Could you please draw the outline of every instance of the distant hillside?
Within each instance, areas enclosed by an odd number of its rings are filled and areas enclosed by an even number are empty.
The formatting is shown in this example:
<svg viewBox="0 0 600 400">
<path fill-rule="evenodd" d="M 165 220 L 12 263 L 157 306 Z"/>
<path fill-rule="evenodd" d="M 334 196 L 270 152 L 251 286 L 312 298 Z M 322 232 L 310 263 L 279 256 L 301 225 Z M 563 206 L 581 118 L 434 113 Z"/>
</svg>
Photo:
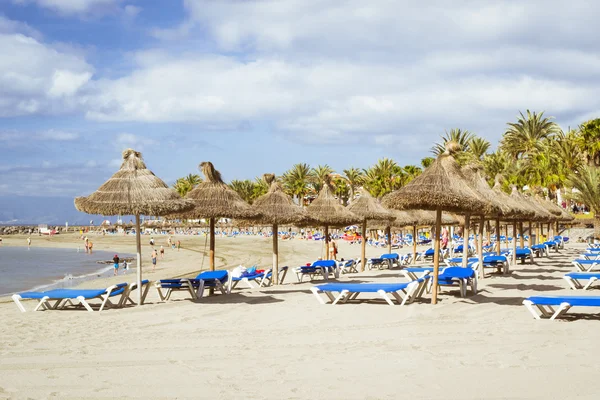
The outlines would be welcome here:
<svg viewBox="0 0 600 400">
<path fill-rule="evenodd" d="M 73 203 L 74 199 L 69 197 L 46 197 L 24 196 L 0 196 L 0 224 L 5 225 L 24 225 L 37 224 L 64 225 L 66 221 L 71 225 L 87 225 L 92 219 L 95 225 L 100 224 L 104 217 L 96 215 L 89 215 L 76 210 Z M 113 222 L 116 220 L 116 217 L 107 217 Z M 129 216 L 125 219 L 129 221 Z"/>
</svg>

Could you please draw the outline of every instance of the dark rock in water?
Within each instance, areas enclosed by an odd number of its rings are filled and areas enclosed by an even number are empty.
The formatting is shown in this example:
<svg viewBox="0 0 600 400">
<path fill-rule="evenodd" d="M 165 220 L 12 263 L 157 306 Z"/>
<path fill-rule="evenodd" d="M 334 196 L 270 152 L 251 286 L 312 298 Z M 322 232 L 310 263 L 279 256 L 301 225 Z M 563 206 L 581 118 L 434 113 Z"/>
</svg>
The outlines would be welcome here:
<svg viewBox="0 0 600 400">
<path fill-rule="evenodd" d="M 120 262 L 121 264 L 124 260 L 125 261 L 128 263 L 131 263 L 136 259 L 132 257 L 128 257 L 126 258 L 120 258 Z M 108 260 L 104 261 L 100 260 L 102 261 L 97 261 L 98 264 L 114 264 L 113 260 Z"/>
</svg>

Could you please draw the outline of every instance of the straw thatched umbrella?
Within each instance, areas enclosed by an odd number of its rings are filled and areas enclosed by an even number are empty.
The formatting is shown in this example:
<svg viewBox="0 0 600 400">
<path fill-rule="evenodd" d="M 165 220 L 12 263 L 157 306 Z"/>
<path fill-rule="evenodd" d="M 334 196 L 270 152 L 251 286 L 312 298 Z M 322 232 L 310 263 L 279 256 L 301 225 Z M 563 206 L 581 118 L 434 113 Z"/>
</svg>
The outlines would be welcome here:
<svg viewBox="0 0 600 400">
<path fill-rule="evenodd" d="M 367 220 L 390 220 L 392 217 L 391 213 L 382 206 L 376 199 L 372 197 L 368 191 L 361 187 L 360 192 L 360 196 L 352 201 L 348 208 L 348 210 L 358 217 L 362 219 L 361 224 L 362 229 L 361 254 L 361 263 L 360 270 L 364 271 L 366 260 L 365 254 L 366 250 L 366 238 Z M 391 236 L 389 238 L 389 239 L 391 243 Z"/>
<path fill-rule="evenodd" d="M 460 146 L 454 142 L 447 142 L 446 151 L 437 158 L 424 172 L 402 188 L 388 195 L 384 200 L 384 205 L 390 208 L 401 209 L 427 209 L 436 211 L 436 220 L 434 238 L 434 264 L 432 304 L 437 304 L 437 288 L 439 268 L 440 234 L 442 214 L 442 210 L 468 214 L 480 210 L 486 213 L 493 211 L 493 206 L 476 193 L 467 183 L 453 155 L 460 150 Z"/>
<path fill-rule="evenodd" d="M 269 187 L 268 192 L 254 201 L 253 207 L 256 212 L 262 216 L 259 223 L 271 224 L 273 232 L 273 284 L 279 284 L 278 279 L 278 224 L 285 224 L 296 223 L 307 219 L 307 213 L 303 208 L 295 204 L 289 196 L 283 192 L 281 185 L 275 179 L 275 174 L 264 174 L 263 178 Z"/>
<path fill-rule="evenodd" d="M 188 218 L 204 218 L 209 219 L 209 265 L 211 271 L 215 269 L 215 238 L 214 234 L 215 224 L 215 220 L 219 218 L 241 218 L 246 219 L 258 217 L 258 213 L 235 192 L 227 185 L 222 180 L 220 172 L 216 170 L 211 162 L 203 162 L 198 166 L 205 177 L 204 181 L 199 184 L 184 197 L 194 202 L 196 208 L 185 214 Z"/>
<path fill-rule="evenodd" d="M 329 226 L 340 226 L 354 224 L 362 219 L 356 216 L 338 202 L 340 201 L 335 198 L 331 184 L 331 178 L 328 174 L 325 178 L 323 186 L 317 197 L 306 209 L 309 218 L 314 221 L 323 225 L 325 229 L 325 246 L 328 254 L 329 253 Z M 325 256 L 328 258 L 330 254 Z M 363 236 L 363 241 L 366 239 Z"/>
<path fill-rule="evenodd" d="M 509 195 L 502 191 L 500 181 L 503 177 L 500 175 L 495 176 L 495 183 L 492 189 L 498 200 L 503 203 L 508 205 L 512 210 L 512 214 L 503 215 L 502 220 L 505 221 L 513 221 L 513 230 L 515 230 L 514 223 L 517 221 L 522 221 L 526 220 L 530 221 L 536 217 L 536 212 L 524 202 L 520 199 Z M 499 256 L 501 251 L 500 234 L 500 218 L 496 219 L 497 252 Z"/>
<path fill-rule="evenodd" d="M 147 168 L 140 153 L 132 149 L 128 149 L 123 152 L 123 162 L 119 170 L 95 192 L 88 196 L 75 198 L 75 207 L 80 211 L 90 214 L 119 215 L 135 215 L 136 221 L 137 273 L 138 289 L 138 304 L 142 305 L 142 292 L 141 288 L 142 268 L 140 228 L 140 215 L 163 215 L 175 212 L 182 212 L 193 207 L 192 203 L 181 198 L 175 190 L 170 188 Z"/>
<path fill-rule="evenodd" d="M 402 228 L 416 225 L 417 221 L 416 217 L 413 213 L 409 211 L 395 210 L 386 210 L 391 214 L 390 218 L 382 221 L 372 220 L 368 220 L 367 223 L 368 226 L 373 226 L 378 228 L 385 229 L 388 240 L 388 253 L 391 253 L 392 248 L 391 231 L 392 228 Z"/>
</svg>

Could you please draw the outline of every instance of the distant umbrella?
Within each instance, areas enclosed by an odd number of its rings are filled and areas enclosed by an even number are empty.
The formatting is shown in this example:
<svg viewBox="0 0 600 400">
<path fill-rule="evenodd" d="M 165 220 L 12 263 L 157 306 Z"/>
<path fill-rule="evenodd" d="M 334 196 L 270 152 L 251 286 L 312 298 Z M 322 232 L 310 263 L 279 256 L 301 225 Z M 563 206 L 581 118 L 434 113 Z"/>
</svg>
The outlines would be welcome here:
<svg viewBox="0 0 600 400">
<path fill-rule="evenodd" d="M 260 216 L 259 223 L 267 224 L 271 224 L 273 233 L 273 270 L 272 275 L 274 284 L 278 285 L 278 224 L 291 224 L 305 221 L 308 217 L 306 211 L 301 207 L 295 204 L 289 195 L 285 194 L 281 186 L 275 179 L 275 174 L 264 174 L 263 178 L 269 187 L 268 192 L 264 195 L 255 200 L 252 207 Z"/>
<path fill-rule="evenodd" d="M 204 181 L 199 184 L 184 197 L 190 200 L 195 204 L 195 208 L 183 216 L 190 218 L 204 218 L 209 219 L 209 235 L 210 241 L 209 260 L 210 270 L 215 270 L 215 239 L 214 234 L 215 224 L 215 220 L 219 218 L 234 218 L 249 219 L 257 217 L 258 213 L 254 210 L 234 191 L 226 184 L 222 180 L 220 172 L 216 170 L 211 162 L 202 162 L 199 166 L 199 168 L 205 176 Z"/>
<path fill-rule="evenodd" d="M 142 304 L 142 295 L 141 284 L 142 272 L 140 226 L 140 215 L 163 215 L 175 212 L 182 212 L 193 207 L 192 203 L 181 198 L 175 190 L 170 188 L 147 168 L 140 153 L 132 149 L 128 149 L 123 152 L 123 162 L 119 170 L 95 192 L 88 196 L 75 198 L 75 207 L 80 211 L 90 214 L 117 215 L 135 215 L 136 219 L 137 274 L 138 288 L 138 304 Z"/>
<path fill-rule="evenodd" d="M 344 226 L 359 222 L 361 218 L 356 216 L 340 204 L 339 200 L 335 198 L 331 184 L 331 177 L 326 174 L 324 184 L 316 199 L 308 206 L 306 210 L 309 218 L 325 227 L 325 240 L 326 248 L 328 251 L 329 237 L 328 231 L 330 226 Z"/>
<path fill-rule="evenodd" d="M 360 197 L 353 199 L 348 208 L 348 210 L 361 219 L 362 226 L 361 233 L 362 237 L 361 246 L 361 271 L 364 269 L 366 262 L 365 254 L 366 250 L 366 238 L 367 220 L 377 220 L 381 221 L 393 218 L 392 214 L 387 210 L 374 198 L 364 189 L 360 189 Z M 391 237 L 387 239 L 391 241 Z"/>
<path fill-rule="evenodd" d="M 386 207 L 398 209 L 424 209 L 436 211 L 436 220 L 434 236 L 434 262 L 432 304 L 437 304 L 437 287 L 439 266 L 440 231 L 441 227 L 442 211 L 461 213 L 471 213 L 478 212 L 489 213 L 494 212 L 494 206 L 479 195 L 467 182 L 461 172 L 458 164 L 452 155 L 460 151 L 460 145 L 452 141 L 446 144 L 446 151 L 442 154 L 420 175 L 403 187 L 387 196 L 383 202 Z"/>
</svg>

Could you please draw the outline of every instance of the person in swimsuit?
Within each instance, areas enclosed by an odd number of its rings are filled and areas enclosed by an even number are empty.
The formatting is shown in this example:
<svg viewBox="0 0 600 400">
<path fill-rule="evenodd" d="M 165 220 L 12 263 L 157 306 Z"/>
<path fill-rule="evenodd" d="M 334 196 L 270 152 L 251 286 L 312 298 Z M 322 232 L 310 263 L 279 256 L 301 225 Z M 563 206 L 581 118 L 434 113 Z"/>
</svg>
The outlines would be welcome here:
<svg viewBox="0 0 600 400">
<path fill-rule="evenodd" d="M 115 254 L 113 258 L 114 274 L 113 274 L 114 276 L 118 275 L 119 264 L 120 260 L 117 254 Z"/>
<path fill-rule="evenodd" d="M 165 251 L 164 247 L 161 244 L 160 253 L 161 259 L 164 259 L 164 255 Z"/>
<path fill-rule="evenodd" d="M 153 271 L 155 270 L 157 262 L 157 252 L 155 248 L 152 252 L 151 256 L 153 267 Z"/>
</svg>

